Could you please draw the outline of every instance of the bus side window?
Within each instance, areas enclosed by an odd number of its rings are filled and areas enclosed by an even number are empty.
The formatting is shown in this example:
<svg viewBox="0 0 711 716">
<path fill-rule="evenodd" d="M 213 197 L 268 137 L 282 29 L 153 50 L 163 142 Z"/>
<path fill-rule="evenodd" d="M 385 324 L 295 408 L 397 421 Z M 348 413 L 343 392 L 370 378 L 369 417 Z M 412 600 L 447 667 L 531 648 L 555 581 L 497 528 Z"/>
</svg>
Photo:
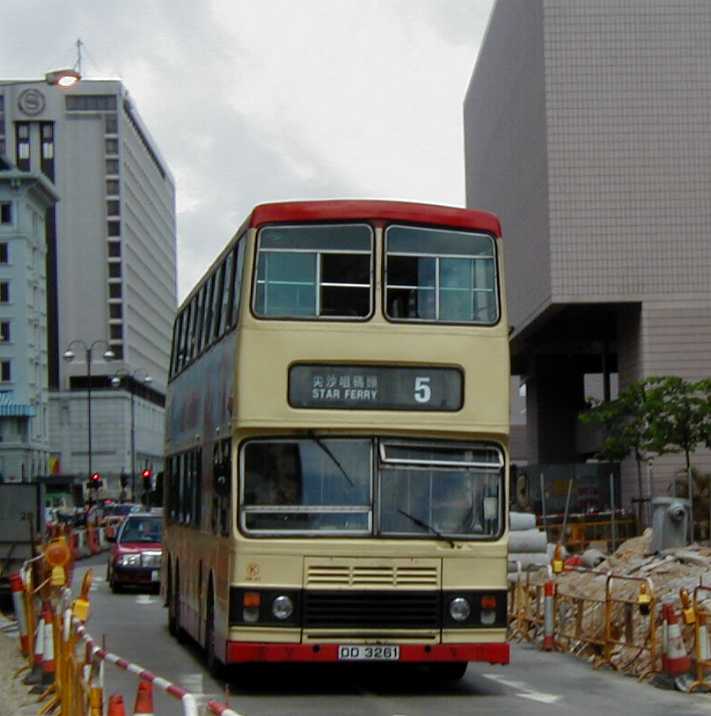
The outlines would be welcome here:
<svg viewBox="0 0 711 716">
<path fill-rule="evenodd" d="M 233 272 L 233 255 L 231 251 L 225 258 L 223 265 L 225 275 L 221 295 L 222 305 L 220 311 L 220 320 L 218 330 L 221 337 L 229 327 L 228 318 L 228 313 L 230 293 L 234 279 Z"/>
<path fill-rule="evenodd" d="M 204 301 L 204 328 L 202 342 L 203 348 L 206 349 L 212 344 L 212 338 L 213 308 L 216 278 L 216 274 L 212 273 L 206 286 Z"/>
<path fill-rule="evenodd" d="M 233 252 L 233 279 L 231 283 L 227 307 L 227 326 L 231 328 L 236 324 L 239 313 L 244 250 L 245 241 L 238 241 Z"/>
<path fill-rule="evenodd" d="M 221 533 L 224 537 L 229 535 L 229 520 L 231 500 L 231 439 L 222 440 L 222 453 L 221 468 L 225 486 L 224 493 L 221 497 L 220 523 L 221 529 Z"/>
<path fill-rule="evenodd" d="M 229 520 L 231 496 L 231 473 L 230 468 L 231 440 L 227 439 L 216 443 L 213 447 L 213 457 L 212 468 L 213 474 L 211 520 L 211 529 L 215 534 L 229 535 Z"/>
<path fill-rule="evenodd" d="M 226 266 L 224 260 L 220 266 L 218 272 L 214 291 L 213 312 L 213 325 L 211 342 L 218 340 L 221 335 L 221 319 L 225 281 L 225 272 Z"/>
</svg>

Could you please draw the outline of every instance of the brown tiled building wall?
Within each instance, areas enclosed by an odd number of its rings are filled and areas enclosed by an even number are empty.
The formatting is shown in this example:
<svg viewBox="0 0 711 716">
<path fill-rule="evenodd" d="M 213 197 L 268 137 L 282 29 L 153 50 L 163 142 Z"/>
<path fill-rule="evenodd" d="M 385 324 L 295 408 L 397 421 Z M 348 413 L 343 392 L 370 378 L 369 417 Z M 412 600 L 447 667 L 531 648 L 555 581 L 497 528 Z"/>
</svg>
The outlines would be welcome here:
<svg viewBox="0 0 711 716">
<path fill-rule="evenodd" d="M 569 438 L 579 396 L 552 401 L 551 368 L 566 391 L 576 389 L 577 375 L 608 370 L 618 372 L 621 386 L 646 375 L 673 374 L 690 379 L 711 376 L 711 36 L 711 3 L 699 0 L 497 0 L 464 103 L 467 206 L 495 210 L 502 219 L 507 263 L 513 368 L 527 379 L 528 461 L 532 463 L 587 458 Z M 663 458 L 655 468 L 654 493 L 664 495 L 679 458 Z M 631 465 L 623 465 L 623 492 L 626 502 L 637 493 Z M 711 471 L 711 455 L 699 450 L 694 461 L 702 470 Z"/>
</svg>

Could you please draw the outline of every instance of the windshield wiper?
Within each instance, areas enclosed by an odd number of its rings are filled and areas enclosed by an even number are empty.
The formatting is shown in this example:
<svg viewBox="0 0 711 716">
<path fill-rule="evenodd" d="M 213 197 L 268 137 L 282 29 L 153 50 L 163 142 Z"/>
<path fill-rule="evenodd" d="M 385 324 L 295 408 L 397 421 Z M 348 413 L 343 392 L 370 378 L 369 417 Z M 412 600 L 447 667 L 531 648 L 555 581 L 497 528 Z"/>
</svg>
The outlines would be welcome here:
<svg viewBox="0 0 711 716">
<path fill-rule="evenodd" d="M 321 449 L 332 461 L 336 465 L 351 487 L 355 487 L 355 484 L 342 465 L 327 445 L 314 433 L 310 431 L 307 436 L 316 443 Z"/>
<path fill-rule="evenodd" d="M 439 538 L 449 543 L 453 547 L 457 546 L 453 540 L 443 534 L 431 525 L 401 509 L 397 509 L 398 513 L 408 518 L 415 524 L 429 531 Z"/>
</svg>

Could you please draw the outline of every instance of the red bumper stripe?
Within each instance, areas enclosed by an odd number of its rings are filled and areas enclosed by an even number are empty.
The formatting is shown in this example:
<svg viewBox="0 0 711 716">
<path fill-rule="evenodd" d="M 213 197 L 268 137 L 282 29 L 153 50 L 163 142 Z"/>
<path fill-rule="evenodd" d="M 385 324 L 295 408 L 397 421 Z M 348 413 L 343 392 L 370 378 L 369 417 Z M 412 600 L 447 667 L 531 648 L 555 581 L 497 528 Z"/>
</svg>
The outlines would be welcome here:
<svg viewBox="0 0 711 716">
<path fill-rule="evenodd" d="M 227 647 L 227 663 L 262 662 L 338 662 L 338 644 L 300 644 L 228 642 Z M 510 651 L 508 643 L 479 643 L 475 644 L 456 644 L 424 645 L 400 644 L 400 662 L 423 663 L 446 662 L 485 662 L 493 664 L 508 664 L 510 660 Z M 346 637 L 343 643 L 349 643 Z"/>
</svg>

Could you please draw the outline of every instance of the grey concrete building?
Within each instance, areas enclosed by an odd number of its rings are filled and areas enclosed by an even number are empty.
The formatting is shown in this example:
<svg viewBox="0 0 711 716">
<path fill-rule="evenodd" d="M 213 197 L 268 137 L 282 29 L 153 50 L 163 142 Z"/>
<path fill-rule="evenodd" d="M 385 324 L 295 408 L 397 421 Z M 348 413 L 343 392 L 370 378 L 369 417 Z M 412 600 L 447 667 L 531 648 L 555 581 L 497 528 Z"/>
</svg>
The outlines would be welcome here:
<svg viewBox="0 0 711 716">
<path fill-rule="evenodd" d="M 495 6 L 464 102 L 467 206 L 495 210 L 503 220 L 513 370 L 526 380 L 526 457 L 530 463 L 580 462 L 591 455 L 594 448 L 575 416 L 584 407 L 586 381 L 602 375 L 603 394 L 613 395 L 610 376 L 618 377 L 620 387 L 645 376 L 667 374 L 693 379 L 711 376 L 711 123 L 711 4 L 703 0 L 499 0 Z M 663 494 L 680 460 L 672 456 L 656 460 L 652 483 L 655 494 Z M 627 501 L 638 493 L 631 464 L 623 466 L 623 498 Z M 694 463 L 704 471 L 711 471 L 711 455 L 699 450 Z"/>
<path fill-rule="evenodd" d="M 174 179 L 122 82 L 115 80 L 83 80 L 67 90 L 42 81 L 0 81 L 0 151 L 22 171 L 43 174 L 61 198 L 55 209 L 49 211 L 47 248 L 48 382 L 52 395 L 50 409 L 51 461 L 48 472 L 87 475 L 89 468 L 102 473 L 114 489 L 120 474 L 130 472 L 132 450 L 130 416 L 134 411 L 136 468 L 149 464 L 157 471 L 162 464 L 163 436 L 162 417 L 173 320 L 177 304 L 175 194 Z M 111 389 L 111 376 L 122 376 L 119 390 Z M 68 348 L 74 354 L 73 361 L 62 360 Z M 103 356 L 109 348 L 115 359 L 108 361 Z"/>
<path fill-rule="evenodd" d="M 45 471 L 49 458 L 49 399 L 48 382 L 46 272 L 46 215 L 58 198 L 50 182 L 40 174 L 20 171 L 0 157 L 0 481 L 19 482 Z"/>
</svg>

